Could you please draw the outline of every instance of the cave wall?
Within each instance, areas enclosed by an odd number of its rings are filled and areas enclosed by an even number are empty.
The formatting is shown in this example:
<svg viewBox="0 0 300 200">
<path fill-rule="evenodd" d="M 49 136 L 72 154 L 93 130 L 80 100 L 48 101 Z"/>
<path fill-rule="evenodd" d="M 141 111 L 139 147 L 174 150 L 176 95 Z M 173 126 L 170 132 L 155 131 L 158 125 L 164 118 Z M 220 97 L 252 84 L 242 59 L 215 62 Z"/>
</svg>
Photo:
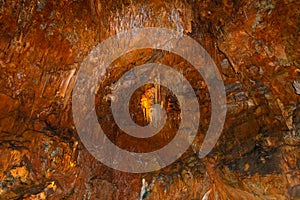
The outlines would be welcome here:
<svg viewBox="0 0 300 200">
<path fill-rule="evenodd" d="M 94 0 L 86 1 L 38 1 L 0 1 L 0 123 L 0 199 L 78 199 L 138 199 L 142 184 L 141 179 L 145 178 L 149 183 L 155 180 L 148 199 L 200 199 L 204 197 L 226 199 L 283 199 L 300 197 L 300 152 L 299 148 L 300 122 L 299 92 L 300 88 L 299 49 L 299 14 L 300 6 L 297 1 L 264 0 L 258 1 L 170 1 L 125 0 L 107 1 Z M 72 90 L 81 62 L 93 47 L 107 38 L 125 30 L 136 27 L 162 27 L 183 32 L 199 42 L 210 54 L 222 75 L 226 90 L 228 111 L 222 135 L 213 151 L 205 159 L 199 159 L 195 153 L 200 146 L 201 136 L 196 140 L 194 145 L 182 158 L 172 165 L 160 171 L 147 174 L 128 174 L 110 169 L 94 159 L 84 147 L 76 132 L 71 113 Z M 124 60 L 118 60 L 120 64 L 136 62 L 137 54 L 133 54 Z M 165 62 L 171 64 L 173 59 L 165 57 Z M 204 115 L 209 115 L 209 110 L 205 110 Z"/>
</svg>

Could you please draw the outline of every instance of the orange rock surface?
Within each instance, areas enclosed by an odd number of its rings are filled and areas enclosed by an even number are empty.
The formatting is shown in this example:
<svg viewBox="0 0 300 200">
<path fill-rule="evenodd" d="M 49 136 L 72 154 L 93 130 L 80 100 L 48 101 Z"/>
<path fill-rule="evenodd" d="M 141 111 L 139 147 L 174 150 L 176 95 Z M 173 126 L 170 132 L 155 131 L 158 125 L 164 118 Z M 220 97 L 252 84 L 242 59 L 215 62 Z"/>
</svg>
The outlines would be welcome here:
<svg viewBox="0 0 300 200">
<path fill-rule="evenodd" d="M 266 0 L 252 1 L 206 0 L 202 1 L 188 0 L 181 1 L 175 0 L 108 0 L 74 0 L 52 1 L 1 0 L 0 6 L 0 199 L 139 199 L 143 177 L 148 185 L 148 193 L 144 195 L 144 199 L 276 199 L 300 199 L 300 99 L 295 82 L 300 81 L 299 41 L 300 23 L 300 3 L 295 0 Z M 178 128 L 180 109 L 173 94 L 164 89 L 165 107 L 168 111 L 169 122 L 159 135 L 148 140 L 137 139 L 124 134 L 116 125 L 109 107 L 111 98 L 107 89 L 129 69 L 149 62 L 160 63 L 170 66 L 181 72 L 189 81 L 198 97 L 201 114 L 198 133 L 195 140 L 187 152 L 171 165 L 158 171 L 144 174 L 131 174 L 111 169 L 95 159 L 86 149 L 82 143 L 75 128 L 72 116 L 72 90 L 82 62 L 92 48 L 109 37 L 125 30 L 143 27 L 162 27 L 182 32 L 200 43 L 212 57 L 222 75 L 226 90 L 227 104 L 227 115 L 222 134 L 213 150 L 207 157 L 200 159 L 197 155 L 210 121 L 211 112 L 210 99 L 206 85 L 201 77 L 190 64 L 180 57 L 169 52 L 147 49 L 130 52 L 114 61 L 107 71 L 104 79 L 99 85 L 95 101 L 98 118 L 111 141 L 124 149 L 144 152 L 149 145 L 156 144 L 153 148 L 158 148 L 167 144 Z M 130 112 L 136 116 L 135 121 L 142 126 L 146 124 L 140 104 L 141 95 L 152 86 L 147 85 L 136 91 L 131 100 Z"/>
</svg>

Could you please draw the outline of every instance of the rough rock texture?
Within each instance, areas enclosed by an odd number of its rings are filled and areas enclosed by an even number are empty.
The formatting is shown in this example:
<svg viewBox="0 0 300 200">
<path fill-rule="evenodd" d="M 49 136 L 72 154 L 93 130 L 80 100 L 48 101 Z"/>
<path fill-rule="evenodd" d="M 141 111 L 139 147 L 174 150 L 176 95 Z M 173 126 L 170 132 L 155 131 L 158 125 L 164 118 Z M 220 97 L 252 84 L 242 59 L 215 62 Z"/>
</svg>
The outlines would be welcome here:
<svg viewBox="0 0 300 200">
<path fill-rule="evenodd" d="M 300 199 L 300 98 L 299 94 L 300 71 L 299 50 L 300 6 L 299 1 L 287 0 L 232 1 L 224 0 L 199 1 L 119 0 L 112 1 L 88 0 L 50 1 L 2 0 L 0 6 L 0 199 L 139 199 L 143 177 L 148 184 L 148 199 Z M 109 138 L 123 148 L 131 149 L 133 143 L 138 150 L 148 143 L 144 141 L 134 141 L 120 132 L 111 118 L 105 88 L 115 81 L 130 68 L 149 62 L 164 63 L 182 72 L 189 80 L 200 100 L 201 118 L 199 133 L 191 148 L 175 163 L 159 171 L 146 174 L 129 174 L 110 169 L 93 158 L 81 143 L 73 123 L 71 108 L 72 90 L 81 62 L 93 47 L 110 36 L 133 27 L 162 27 L 176 30 L 188 35 L 199 42 L 210 54 L 221 72 L 226 88 L 228 113 L 222 135 L 213 151 L 205 159 L 199 159 L 196 153 L 200 146 L 209 123 L 210 115 L 210 100 L 205 84 L 188 63 L 178 56 L 162 51 L 146 49 L 128 53 L 115 61 L 100 86 L 96 100 L 99 119 L 104 116 Z M 173 120 L 174 125 L 165 129 L 161 135 L 152 141 L 162 145 L 167 143 L 176 129 L 177 120 Z M 166 105 L 170 115 L 176 118 L 179 111 L 175 100 Z M 137 114 L 137 123 L 144 123 L 141 110 L 131 105 L 130 111 Z M 139 98 L 133 98 L 133 104 L 139 104 Z M 134 95 L 142 95 L 143 88 Z"/>
</svg>

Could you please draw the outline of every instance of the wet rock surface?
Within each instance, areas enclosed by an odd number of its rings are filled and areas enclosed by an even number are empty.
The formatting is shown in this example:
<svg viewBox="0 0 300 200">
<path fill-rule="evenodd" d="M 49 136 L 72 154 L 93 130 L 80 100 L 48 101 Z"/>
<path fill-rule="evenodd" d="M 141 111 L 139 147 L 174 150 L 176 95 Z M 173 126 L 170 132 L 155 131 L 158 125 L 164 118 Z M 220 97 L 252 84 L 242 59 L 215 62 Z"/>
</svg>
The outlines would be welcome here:
<svg viewBox="0 0 300 200">
<path fill-rule="evenodd" d="M 102 1 L 98 0 L 80 1 L 0 1 L 0 184 L 0 199 L 140 199 L 143 178 L 146 182 L 144 199 L 300 199 L 300 106 L 299 85 L 300 75 L 299 56 L 299 12 L 300 6 L 298 1 L 226 1 Z M 165 99 L 165 107 L 168 112 L 169 121 L 160 134 L 149 141 L 131 138 L 119 130 L 113 119 L 109 106 L 113 98 L 110 94 L 112 85 L 128 70 L 145 63 L 162 63 L 178 70 L 189 80 L 198 98 L 201 112 L 198 134 L 190 149 L 171 165 L 158 171 L 145 174 L 131 174 L 110 169 L 97 160 L 86 150 L 79 137 L 72 118 L 72 91 L 80 65 L 91 49 L 105 39 L 122 31 L 141 27 L 162 27 L 172 29 L 188 35 L 197 41 L 208 51 L 221 73 L 225 85 L 227 100 L 227 116 L 221 137 L 212 152 L 205 158 L 199 159 L 197 153 L 200 148 L 210 121 L 211 109 L 209 92 L 204 81 L 191 65 L 178 56 L 168 52 L 147 49 L 130 52 L 114 61 L 106 73 L 105 78 L 99 85 L 95 101 L 98 118 L 109 138 L 117 145 L 128 150 L 144 152 L 155 142 L 154 149 L 163 146 L 169 142 L 178 128 L 180 110 L 176 100 L 170 92 Z M 140 104 L 140 98 L 149 86 L 138 89 L 131 101 L 130 112 L 136 116 L 135 121 L 139 124 L 146 124 Z"/>
</svg>

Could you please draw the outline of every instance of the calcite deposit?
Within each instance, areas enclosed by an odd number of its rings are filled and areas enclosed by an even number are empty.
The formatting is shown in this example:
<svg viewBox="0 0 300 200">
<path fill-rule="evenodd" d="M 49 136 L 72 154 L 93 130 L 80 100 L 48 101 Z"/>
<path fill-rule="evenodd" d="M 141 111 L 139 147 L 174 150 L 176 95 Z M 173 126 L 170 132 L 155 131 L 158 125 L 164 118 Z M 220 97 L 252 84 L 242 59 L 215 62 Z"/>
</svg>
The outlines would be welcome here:
<svg viewBox="0 0 300 200">
<path fill-rule="evenodd" d="M 238 1 L 226 0 L 107 0 L 60 0 L 56 1 L 44 0 L 0 0 L 0 199 L 166 199 L 197 199 L 201 200 L 214 199 L 262 199 L 300 199 L 300 42 L 300 3 L 296 0 L 242 0 Z M 95 104 L 98 120 L 107 136 L 114 144 L 129 151 L 144 152 L 161 148 L 173 139 L 180 123 L 180 108 L 177 97 L 169 90 L 161 85 L 159 102 L 167 114 L 167 124 L 157 136 L 146 139 L 140 139 L 129 136 L 117 127 L 109 105 L 116 97 L 110 94 L 115 83 L 128 70 L 147 63 L 160 63 L 170 66 L 183 74 L 190 83 L 197 95 L 199 107 L 201 111 L 198 132 L 190 148 L 174 163 L 157 171 L 146 173 L 126 173 L 108 167 L 93 157 L 83 144 L 77 132 L 72 116 L 72 98 L 81 98 L 71 95 L 82 63 L 93 48 L 110 37 L 123 31 L 145 27 L 159 27 L 173 30 L 189 36 L 203 46 L 212 58 L 221 74 L 225 86 L 227 105 L 227 115 L 221 136 L 211 152 L 205 158 L 199 158 L 198 153 L 209 125 L 211 114 L 211 100 L 205 81 L 189 62 L 174 53 L 156 49 L 142 49 L 126 53 L 114 61 L 107 70 L 104 78 L 97 87 Z M 129 107 L 133 120 L 141 126 L 148 125 L 150 118 L 148 108 L 140 102 L 149 100 L 146 91 L 157 86 L 149 84 L 138 89 L 132 96 Z"/>
</svg>

